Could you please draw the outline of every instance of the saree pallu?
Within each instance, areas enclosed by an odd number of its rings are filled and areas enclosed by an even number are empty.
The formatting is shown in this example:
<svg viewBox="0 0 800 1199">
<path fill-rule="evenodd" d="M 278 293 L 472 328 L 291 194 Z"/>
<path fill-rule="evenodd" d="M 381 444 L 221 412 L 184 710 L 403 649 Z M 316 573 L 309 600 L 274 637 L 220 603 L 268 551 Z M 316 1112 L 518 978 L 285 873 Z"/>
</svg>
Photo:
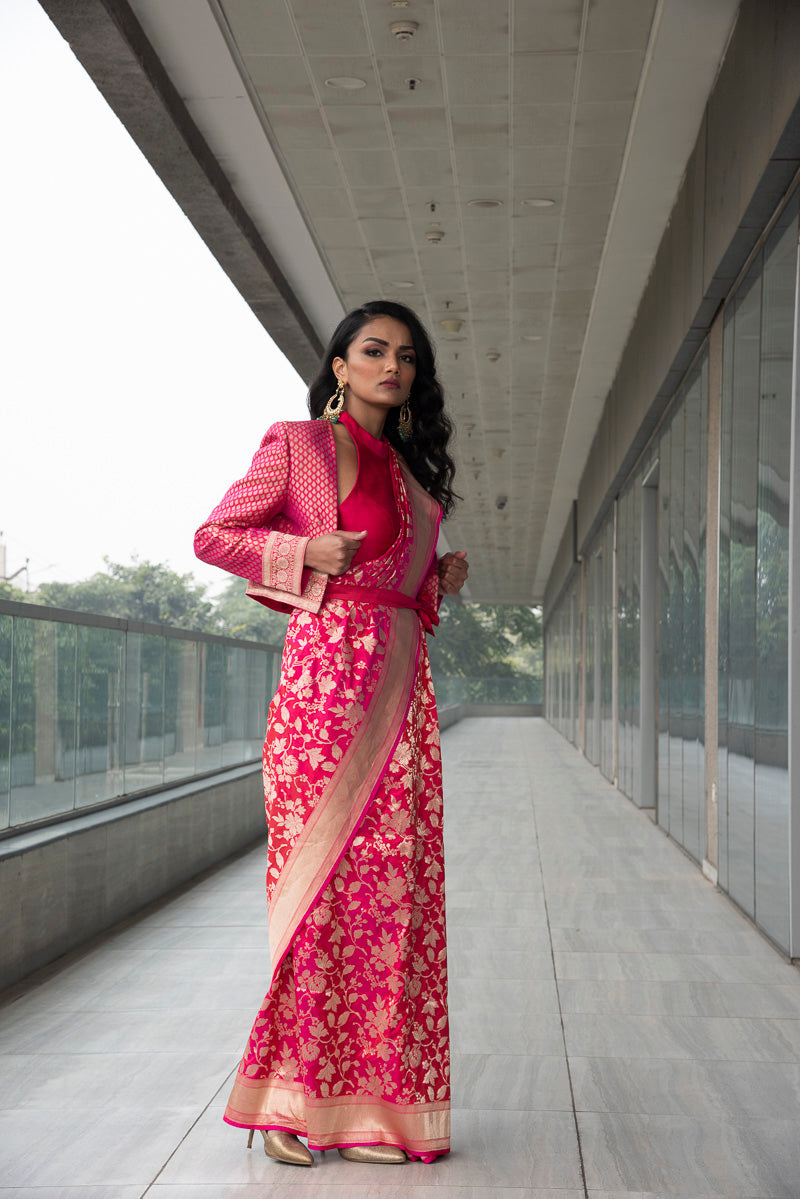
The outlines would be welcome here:
<svg viewBox="0 0 800 1199">
<path fill-rule="evenodd" d="M 270 705 L 263 763 L 269 835 L 267 877 L 272 979 L 241 1062 L 223 1119 L 236 1126 L 281 1129 L 301 1135 L 316 1149 L 380 1143 L 396 1145 L 427 1162 L 449 1151 L 449 1060 L 442 829 L 442 795 L 438 724 L 421 616 L 414 609 L 380 602 L 380 592 L 397 592 L 414 602 L 433 558 L 441 509 L 392 458 L 393 481 L 401 528 L 388 552 L 349 571 L 335 582 L 358 590 L 337 599 L 334 586 L 318 613 L 296 612 L 287 631 L 280 685 Z"/>
</svg>

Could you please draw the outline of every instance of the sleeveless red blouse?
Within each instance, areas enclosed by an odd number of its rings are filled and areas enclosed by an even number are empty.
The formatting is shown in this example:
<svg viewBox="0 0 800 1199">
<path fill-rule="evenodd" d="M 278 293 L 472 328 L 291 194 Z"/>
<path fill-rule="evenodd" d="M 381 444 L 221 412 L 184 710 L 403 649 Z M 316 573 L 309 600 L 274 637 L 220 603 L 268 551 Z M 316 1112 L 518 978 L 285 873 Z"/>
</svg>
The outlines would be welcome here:
<svg viewBox="0 0 800 1199">
<path fill-rule="evenodd" d="M 353 437 L 358 459 L 357 479 L 355 485 L 338 507 L 339 529 L 356 533 L 366 528 L 367 533 L 351 562 L 351 566 L 379 557 L 387 551 L 394 541 L 400 529 L 400 517 L 394 493 L 389 455 L 390 447 L 388 441 L 376 439 L 364 429 L 345 410 L 339 418 Z"/>
</svg>

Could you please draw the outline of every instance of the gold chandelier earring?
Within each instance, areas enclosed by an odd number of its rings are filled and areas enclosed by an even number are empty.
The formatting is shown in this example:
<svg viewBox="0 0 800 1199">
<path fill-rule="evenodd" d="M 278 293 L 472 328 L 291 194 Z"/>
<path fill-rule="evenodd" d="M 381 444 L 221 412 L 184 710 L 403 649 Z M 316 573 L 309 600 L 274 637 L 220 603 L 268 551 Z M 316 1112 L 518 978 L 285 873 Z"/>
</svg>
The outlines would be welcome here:
<svg viewBox="0 0 800 1199">
<path fill-rule="evenodd" d="M 413 429 L 411 412 L 408 399 L 407 398 L 400 410 L 398 421 L 398 429 L 400 438 L 404 442 L 410 441 Z"/>
<path fill-rule="evenodd" d="M 344 392 L 345 384 L 343 380 L 339 379 L 335 393 L 329 398 L 321 418 L 336 424 L 338 421 L 344 408 Z"/>
</svg>

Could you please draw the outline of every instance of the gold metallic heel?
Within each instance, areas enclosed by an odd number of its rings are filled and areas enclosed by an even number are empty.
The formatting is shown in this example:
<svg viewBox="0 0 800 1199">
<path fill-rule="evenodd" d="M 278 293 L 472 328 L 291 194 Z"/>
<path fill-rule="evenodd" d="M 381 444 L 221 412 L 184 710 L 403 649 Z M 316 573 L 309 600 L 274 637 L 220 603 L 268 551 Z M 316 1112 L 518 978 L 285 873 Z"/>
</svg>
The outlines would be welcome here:
<svg viewBox="0 0 800 1199">
<path fill-rule="evenodd" d="M 355 1146 L 344 1148 L 339 1148 L 338 1152 L 343 1159 L 354 1162 L 378 1164 L 401 1164 L 407 1162 L 408 1158 L 403 1150 L 395 1146 L 377 1144 L 369 1146 Z"/>
<path fill-rule="evenodd" d="M 301 1166 L 313 1166 L 313 1156 L 294 1134 L 278 1130 L 261 1130 L 265 1154 L 271 1159 L 289 1164 Z M 252 1148 L 253 1137 L 255 1130 L 250 1128 L 247 1149 Z"/>
</svg>

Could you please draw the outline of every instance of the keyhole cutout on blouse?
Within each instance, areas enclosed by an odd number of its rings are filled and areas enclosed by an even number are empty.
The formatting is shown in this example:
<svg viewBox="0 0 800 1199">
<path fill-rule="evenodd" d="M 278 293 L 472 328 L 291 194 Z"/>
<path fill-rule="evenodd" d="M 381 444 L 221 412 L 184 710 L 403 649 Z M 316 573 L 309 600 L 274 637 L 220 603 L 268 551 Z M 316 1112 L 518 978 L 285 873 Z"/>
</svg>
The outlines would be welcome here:
<svg viewBox="0 0 800 1199">
<path fill-rule="evenodd" d="M 354 439 L 347 428 L 340 422 L 332 426 L 336 448 L 337 484 L 338 504 L 340 505 L 351 493 L 355 488 L 358 476 L 358 454 Z"/>
<path fill-rule="evenodd" d="M 385 440 L 376 438 L 357 423 L 348 412 L 343 412 L 339 423 L 352 439 L 352 446 L 337 437 L 337 449 L 342 449 L 341 462 L 337 454 L 337 482 L 339 495 L 347 488 L 347 493 L 339 502 L 338 509 L 339 528 L 353 531 L 366 529 L 366 535 L 351 562 L 352 566 L 383 555 L 393 543 L 400 530 L 400 517 L 394 487 L 390 445 Z M 355 459 L 355 478 L 352 487 L 347 487 L 352 478 L 352 459 L 348 452 L 351 448 Z"/>
</svg>

